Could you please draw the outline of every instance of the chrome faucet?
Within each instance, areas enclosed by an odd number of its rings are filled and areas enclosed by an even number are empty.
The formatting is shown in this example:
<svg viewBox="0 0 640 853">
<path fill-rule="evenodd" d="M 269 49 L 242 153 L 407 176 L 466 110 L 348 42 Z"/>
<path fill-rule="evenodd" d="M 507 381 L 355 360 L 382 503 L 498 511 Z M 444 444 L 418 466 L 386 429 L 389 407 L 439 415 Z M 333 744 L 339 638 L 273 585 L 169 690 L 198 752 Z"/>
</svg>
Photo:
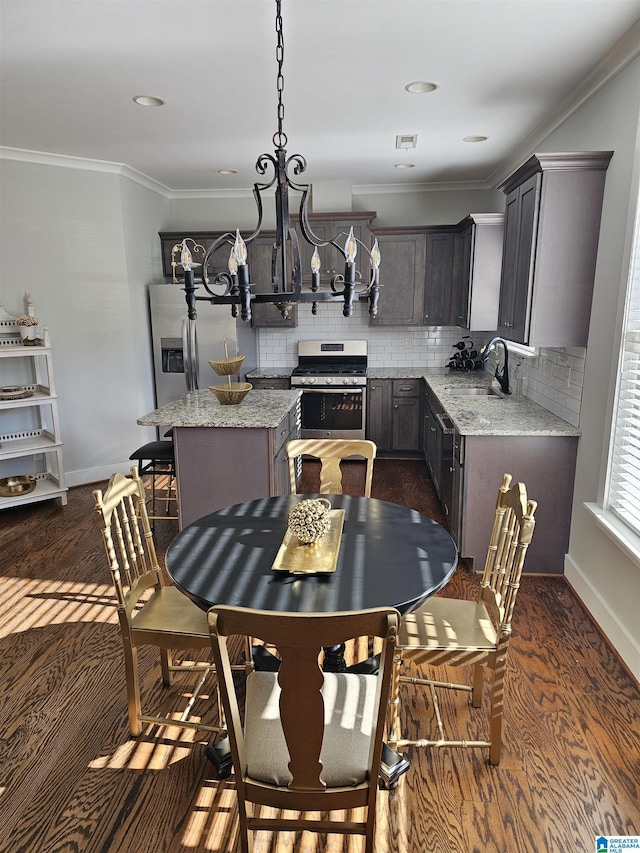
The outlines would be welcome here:
<svg viewBox="0 0 640 853">
<path fill-rule="evenodd" d="M 494 349 L 496 344 L 501 343 L 504 349 L 504 364 L 501 368 L 496 364 L 495 376 L 504 394 L 510 395 L 511 391 L 509 387 L 508 360 L 508 349 L 506 341 L 500 337 L 495 337 L 484 346 L 480 353 L 480 357 L 483 363 L 487 361 L 491 351 Z"/>
</svg>

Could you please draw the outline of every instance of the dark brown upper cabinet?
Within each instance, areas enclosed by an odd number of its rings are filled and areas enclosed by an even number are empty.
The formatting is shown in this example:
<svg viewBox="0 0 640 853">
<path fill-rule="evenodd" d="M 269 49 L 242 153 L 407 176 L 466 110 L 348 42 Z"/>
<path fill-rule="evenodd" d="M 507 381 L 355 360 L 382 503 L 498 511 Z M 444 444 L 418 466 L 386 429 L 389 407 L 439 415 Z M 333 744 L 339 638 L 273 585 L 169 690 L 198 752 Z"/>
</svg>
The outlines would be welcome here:
<svg viewBox="0 0 640 853">
<path fill-rule="evenodd" d="M 537 347 L 583 347 L 587 344 L 606 170 L 613 151 L 534 155 L 501 186 L 506 195 L 506 207 L 498 325 L 497 331 L 505 338 Z"/>
</svg>

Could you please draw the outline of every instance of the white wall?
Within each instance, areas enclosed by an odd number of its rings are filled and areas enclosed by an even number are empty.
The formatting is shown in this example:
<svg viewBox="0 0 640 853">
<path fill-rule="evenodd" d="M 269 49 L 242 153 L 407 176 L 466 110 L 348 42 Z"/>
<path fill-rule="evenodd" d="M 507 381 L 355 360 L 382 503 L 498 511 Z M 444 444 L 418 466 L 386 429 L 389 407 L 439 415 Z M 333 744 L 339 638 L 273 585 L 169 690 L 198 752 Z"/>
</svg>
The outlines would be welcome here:
<svg viewBox="0 0 640 853">
<path fill-rule="evenodd" d="M 129 454 L 150 435 L 136 425 L 136 418 L 153 408 L 152 373 L 149 369 L 147 318 L 144 306 L 146 282 L 160 277 L 160 257 L 157 233 L 164 225 L 169 204 L 159 195 L 112 172 L 0 159 L 1 200 L 0 215 L 0 299 L 10 314 L 23 313 L 25 292 L 31 292 L 38 317 L 48 326 L 54 351 L 54 369 L 68 485 L 105 479 L 117 468 L 127 471 Z"/>
<path fill-rule="evenodd" d="M 640 113 L 640 59 L 636 59 L 540 145 L 539 151 L 596 150 L 615 150 L 607 173 L 590 331 L 586 357 L 581 417 L 582 436 L 579 445 L 570 546 L 565 568 L 566 576 L 636 676 L 640 680 L 640 620 L 637 613 L 640 600 L 640 567 L 606 536 L 583 504 L 598 501 L 603 492 L 603 474 L 610 434 L 612 396 L 615 383 L 615 368 L 620 341 L 621 305 L 626 291 L 629 268 L 629 234 L 630 212 L 634 207 L 638 192 L 639 142 L 638 120 Z"/>
</svg>

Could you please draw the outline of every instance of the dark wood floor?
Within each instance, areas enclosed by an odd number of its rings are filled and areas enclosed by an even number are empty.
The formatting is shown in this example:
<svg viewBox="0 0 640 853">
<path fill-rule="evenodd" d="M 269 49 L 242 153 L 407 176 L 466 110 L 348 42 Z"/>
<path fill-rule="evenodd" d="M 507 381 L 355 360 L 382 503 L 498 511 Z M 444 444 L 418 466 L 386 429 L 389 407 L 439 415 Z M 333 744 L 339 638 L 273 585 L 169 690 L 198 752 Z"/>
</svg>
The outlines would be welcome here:
<svg viewBox="0 0 640 853">
<path fill-rule="evenodd" d="M 203 853 L 234 850 L 237 836 L 233 782 L 218 783 L 203 753 L 207 742 L 181 729 L 147 730 L 135 741 L 128 736 L 121 645 L 105 558 L 92 516 L 91 487 L 71 489 L 67 508 L 52 502 L 6 510 L 0 516 L 0 852 L 10 853 Z M 640 691 L 562 578 L 525 577 L 517 605 L 509 660 L 502 762 L 490 768 L 483 752 L 410 750 L 411 768 L 395 792 L 380 794 L 376 850 L 380 853 L 581 853 L 595 850 L 595 836 L 640 834 Z M 432 488 L 421 463 L 376 461 L 373 494 L 437 515 Z M 359 852 L 361 841 L 261 834 L 255 853 Z M 405 687 L 401 723 L 409 736 L 430 718 L 426 701 L 417 688 Z M 145 698 L 170 703 L 182 697 L 179 683 L 165 696 L 158 685 L 156 661 L 150 652 L 143 655 Z M 472 595 L 478 580 L 462 566 L 445 591 L 450 596 Z M 162 553 L 177 529 L 173 522 L 159 522 L 155 533 Z M 444 704 L 445 717 L 469 717 L 466 698 Z M 211 713 L 211 701 L 205 698 L 199 712 Z"/>
</svg>

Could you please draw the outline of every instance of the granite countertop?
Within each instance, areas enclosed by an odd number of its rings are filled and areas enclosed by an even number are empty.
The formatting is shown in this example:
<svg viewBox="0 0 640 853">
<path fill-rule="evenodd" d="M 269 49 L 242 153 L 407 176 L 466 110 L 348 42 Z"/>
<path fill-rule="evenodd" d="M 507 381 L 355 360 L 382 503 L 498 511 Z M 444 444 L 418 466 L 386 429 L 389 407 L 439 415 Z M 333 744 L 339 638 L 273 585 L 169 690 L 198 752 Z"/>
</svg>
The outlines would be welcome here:
<svg viewBox="0 0 640 853">
<path fill-rule="evenodd" d="M 420 379 L 425 377 L 425 368 L 400 368 L 384 367 L 382 368 L 367 368 L 367 379 Z"/>
<path fill-rule="evenodd" d="M 486 397 L 454 397 L 451 392 L 458 388 L 485 387 L 491 386 L 491 376 L 485 372 L 461 373 L 439 370 L 422 374 L 432 390 L 460 433 L 464 435 L 580 436 L 580 430 L 527 398 L 501 395 Z"/>
<path fill-rule="evenodd" d="M 457 388 L 482 387 L 491 387 L 491 377 L 486 371 L 466 372 L 452 371 L 446 368 L 433 369 L 380 367 L 368 369 L 368 379 L 425 379 L 460 433 L 466 435 L 578 436 L 582 434 L 579 429 L 526 397 L 505 396 L 501 394 L 497 397 L 456 397 L 449 393 Z M 252 372 L 251 376 L 272 378 L 289 376 L 291 372 L 279 371 L 262 372 L 257 370 Z M 287 392 L 267 391 L 268 395 Z"/>
<path fill-rule="evenodd" d="M 236 405 L 222 405 L 209 389 L 201 389 L 169 403 L 150 413 L 138 418 L 137 423 L 142 426 L 179 427 L 246 428 L 276 428 L 285 416 L 297 403 L 301 395 L 300 390 L 251 390 L 242 402 Z"/>
<path fill-rule="evenodd" d="M 246 381 L 251 382 L 253 378 L 260 379 L 270 379 L 279 378 L 290 379 L 293 368 L 287 369 L 274 369 L 266 371 L 256 369 L 251 371 L 246 374 Z"/>
</svg>

